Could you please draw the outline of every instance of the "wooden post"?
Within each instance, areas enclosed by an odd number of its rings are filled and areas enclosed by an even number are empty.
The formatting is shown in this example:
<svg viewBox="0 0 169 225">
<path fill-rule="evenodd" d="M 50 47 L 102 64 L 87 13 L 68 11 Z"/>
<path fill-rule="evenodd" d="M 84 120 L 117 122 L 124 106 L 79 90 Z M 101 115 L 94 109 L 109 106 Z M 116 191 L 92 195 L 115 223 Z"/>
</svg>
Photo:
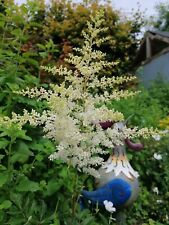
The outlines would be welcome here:
<svg viewBox="0 0 169 225">
<path fill-rule="evenodd" d="M 151 45 L 150 38 L 148 37 L 146 37 L 146 57 L 147 59 L 151 57 L 151 52 L 152 54 L 151 49 Z"/>
<path fill-rule="evenodd" d="M 123 211 L 119 211 L 116 216 L 116 225 L 126 225 L 126 215 L 124 211 L 122 210 Z"/>
</svg>

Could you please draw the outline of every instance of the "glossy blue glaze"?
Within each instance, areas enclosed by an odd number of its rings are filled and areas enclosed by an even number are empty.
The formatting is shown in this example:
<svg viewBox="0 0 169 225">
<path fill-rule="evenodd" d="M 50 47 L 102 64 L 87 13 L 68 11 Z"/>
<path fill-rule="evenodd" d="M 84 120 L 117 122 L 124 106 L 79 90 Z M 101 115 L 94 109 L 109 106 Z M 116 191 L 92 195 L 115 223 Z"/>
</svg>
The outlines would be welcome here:
<svg viewBox="0 0 169 225">
<path fill-rule="evenodd" d="M 110 181 L 101 187 L 94 191 L 89 191 L 83 190 L 82 193 L 83 197 L 86 199 L 91 201 L 91 203 L 101 205 L 105 205 L 103 204 L 104 200 L 106 200 L 111 201 L 115 207 L 120 207 L 124 205 L 129 199 L 132 193 L 132 188 L 130 184 L 124 180 L 119 178 L 117 178 Z"/>
</svg>

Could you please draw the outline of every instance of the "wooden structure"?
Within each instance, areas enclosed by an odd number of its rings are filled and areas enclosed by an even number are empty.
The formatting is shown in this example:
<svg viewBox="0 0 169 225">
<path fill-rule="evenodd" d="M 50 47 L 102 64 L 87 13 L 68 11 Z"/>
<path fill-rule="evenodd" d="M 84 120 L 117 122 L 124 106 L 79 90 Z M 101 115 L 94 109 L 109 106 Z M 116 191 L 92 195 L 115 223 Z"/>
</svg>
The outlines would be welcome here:
<svg viewBox="0 0 169 225">
<path fill-rule="evenodd" d="M 146 86 L 150 84 L 152 80 L 153 80 L 158 77 L 160 77 L 164 80 L 169 82 L 169 32 L 155 31 L 147 31 L 144 36 L 137 53 L 134 62 L 134 66 L 136 69 L 136 73 L 140 79 L 141 82 Z"/>
</svg>

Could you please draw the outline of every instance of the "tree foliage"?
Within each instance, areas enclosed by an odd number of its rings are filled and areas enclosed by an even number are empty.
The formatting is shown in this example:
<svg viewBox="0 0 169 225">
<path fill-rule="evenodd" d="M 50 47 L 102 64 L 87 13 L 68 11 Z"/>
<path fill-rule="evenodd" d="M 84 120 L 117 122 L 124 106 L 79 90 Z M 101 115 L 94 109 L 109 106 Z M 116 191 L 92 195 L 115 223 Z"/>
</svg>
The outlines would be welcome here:
<svg viewBox="0 0 169 225">
<path fill-rule="evenodd" d="M 110 28 L 107 34 L 110 37 L 108 42 L 102 47 L 108 54 L 108 59 L 114 61 L 119 60 L 119 64 L 113 74 L 117 76 L 130 71 L 130 67 L 133 56 L 138 44 L 137 36 L 143 23 L 142 15 L 139 11 L 133 14 L 133 17 L 129 18 L 118 11 L 112 8 L 111 4 L 108 0 L 103 4 L 98 0 L 82 1 L 79 3 L 74 3 L 69 0 L 59 1 L 61 0 L 51 0 L 48 5 L 43 1 L 30 0 L 20 6 L 15 5 L 13 2 L 8 0 L 1 7 L 5 15 L 13 19 L 13 26 L 18 27 L 23 30 L 26 36 L 26 40 L 22 40 L 22 47 L 21 49 L 24 53 L 32 51 L 35 55 L 45 49 L 40 44 L 44 44 L 51 39 L 51 43 L 57 46 L 58 51 L 53 51 L 52 45 L 48 50 L 48 54 L 40 54 L 38 60 L 41 65 L 45 65 L 49 63 L 62 64 L 64 59 L 68 53 L 72 51 L 72 47 L 79 46 L 83 43 L 81 32 L 85 29 L 86 23 L 90 16 L 95 14 L 99 9 L 104 8 L 106 18 L 105 25 Z M 112 71 L 108 71 L 108 75 L 112 75 Z M 43 81 L 43 71 L 41 75 Z M 14 16 L 14 12 L 16 12 Z"/>
<path fill-rule="evenodd" d="M 152 24 L 153 24 L 153 26 L 159 30 L 164 31 L 169 31 L 169 2 L 165 1 L 167 2 L 162 2 L 156 5 L 157 16 L 154 16 Z"/>
</svg>

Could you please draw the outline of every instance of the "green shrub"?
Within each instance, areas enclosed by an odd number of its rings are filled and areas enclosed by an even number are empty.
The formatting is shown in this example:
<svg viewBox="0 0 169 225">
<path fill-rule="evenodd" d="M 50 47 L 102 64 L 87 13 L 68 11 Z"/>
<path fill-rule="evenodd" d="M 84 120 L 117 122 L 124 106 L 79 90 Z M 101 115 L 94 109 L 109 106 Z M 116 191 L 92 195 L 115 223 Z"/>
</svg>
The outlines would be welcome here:
<svg viewBox="0 0 169 225">
<path fill-rule="evenodd" d="M 128 150 L 128 155 L 134 168 L 139 172 L 140 176 L 140 184 L 141 191 L 138 199 L 133 206 L 129 211 L 127 209 L 128 219 L 128 224 L 147 224 L 145 225 L 152 224 L 156 225 L 161 224 L 169 225 L 169 213 L 168 215 L 169 207 L 168 203 L 169 199 L 169 170 L 168 166 L 169 148 L 169 135 L 160 139 L 160 141 L 156 141 L 152 139 L 148 140 L 144 140 L 144 145 L 145 147 L 143 151 L 136 153 L 132 153 Z M 140 94 L 136 96 L 131 99 L 128 99 L 114 103 L 113 102 L 113 107 L 115 107 L 119 110 L 124 112 L 126 118 L 133 114 L 129 122 L 129 126 L 134 125 L 133 124 L 140 127 L 145 126 L 149 126 L 158 127 L 161 119 L 165 118 L 168 114 L 169 107 L 168 106 L 168 92 L 169 84 L 161 82 L 156 82 L 147 90 L 142 89 Z M 163 158 L 158 160 L 154 158 L 154 153 Z M 108 107 L 112 107 L 111 103 Z"/>
<path fill-rule="evenodd" d="M 129 124 L 135 125 L 139 127 L 146 127 L 144 126 L 153 127 L 158 127 L 159 121 L 164 117 L 165 113 L 163 106 L 159 101 L 160 97 L 158 99 L 156 95 L 153 95 L 152 90 L 151 91 L 142 89 L 141 92 L 131 98 L 125 99 L 123 99 L 119 101 L 113 102 L 108 105 L 109 108 L 114 108 L 124 113 L 126 119 L 127 118 L 131 116 L 131 117 L 127 124 L 131 125 Z"/>
</svg>

